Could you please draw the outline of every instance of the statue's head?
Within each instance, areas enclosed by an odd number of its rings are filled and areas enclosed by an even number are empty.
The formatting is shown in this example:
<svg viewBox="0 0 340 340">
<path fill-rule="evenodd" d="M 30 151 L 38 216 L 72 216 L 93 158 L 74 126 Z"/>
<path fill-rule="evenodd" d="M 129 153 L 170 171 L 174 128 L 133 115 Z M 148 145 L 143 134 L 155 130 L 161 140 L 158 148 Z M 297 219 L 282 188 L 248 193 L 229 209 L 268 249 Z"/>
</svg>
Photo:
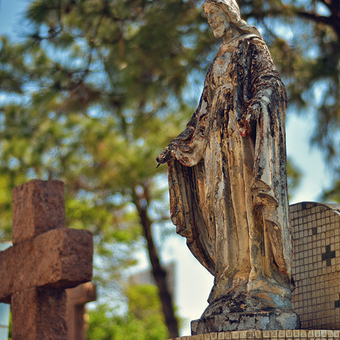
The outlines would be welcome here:
<svg viewBox="0 0 340 340">
<path fill-rule="evenodd" d="M 208 21 L 213 30 L 215 37 L 218 38 L 224 36 L 230 29 L 232 25 L 238 29 L 241 34 L 254 34 L 260 38 L 262 38 L 260 33 L 256 27 L 249 25 L 243 20 L 241 19 L 239 7 L 235 0 L 205 0 L 203 4 L 203 9 L 207 16 Z"/>
</svg>

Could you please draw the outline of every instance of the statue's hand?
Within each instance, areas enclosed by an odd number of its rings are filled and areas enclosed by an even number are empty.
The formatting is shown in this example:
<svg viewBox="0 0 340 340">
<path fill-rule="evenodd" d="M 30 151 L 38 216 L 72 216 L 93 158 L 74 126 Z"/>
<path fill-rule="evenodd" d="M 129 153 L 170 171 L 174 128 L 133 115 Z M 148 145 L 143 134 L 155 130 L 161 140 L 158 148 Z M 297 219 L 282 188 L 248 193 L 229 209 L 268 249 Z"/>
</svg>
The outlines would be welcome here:
<svg viewBox="0 0 340 340">
<path fill-rule="evenodd" d="M 251 125 L 257 121 L 260 116 L 262 109 L 261 105 L 259 102 L 255 102 L 249 106 L 247 111 L 246 120 L 250 126 Z"/>
<path fill-rule="evenodd" d="M 167 163 L 172 157 L 171 150 L 168 145 L 163 152 L 156 158 L 156 161 L 159 163 L 157 164 L 162 164 Z"/>
<path fill-rule="evenodd" d="M 245 137 L 250 135 L 256 124 L 257 119 L 260 115 L 262 108 L 261 109 L 261 104 L 257 102 L 254 103 L 248 107 L 246 115 L 239 121 L 239 131 L 242 137 Z"/>
</svg>

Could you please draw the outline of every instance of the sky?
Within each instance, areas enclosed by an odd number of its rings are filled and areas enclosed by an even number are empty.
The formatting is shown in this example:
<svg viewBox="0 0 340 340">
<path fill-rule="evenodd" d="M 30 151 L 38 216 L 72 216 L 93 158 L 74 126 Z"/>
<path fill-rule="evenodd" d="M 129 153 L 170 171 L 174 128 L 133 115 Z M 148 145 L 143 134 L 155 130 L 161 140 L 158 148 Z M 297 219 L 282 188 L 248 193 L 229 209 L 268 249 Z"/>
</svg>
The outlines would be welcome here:
<svg viewBox="0 0 340 340">
<path fill-rule="evenodd" d="M 0 0 L 0 35 L 11 35 L 13 38 L 20 30 L 20 15 L 25 9 L 27 5 L 28 1 L 20 0 Z"/>
<path fill-rule="evenodd" d="M 176 304 L 178 308 L 178 314 L 186 320 L 182 331 L 182 335 L 190 335 L 190 329 L 189 321 L 200 317 L 207 305 L 207 300 L 213 281 L 213 277 L 194 258 L 186 246 L 184 238 L 178 236 L 174 237 L 170 237 L 164 246 L 163 255 L 165 262 L 175 262 L 175 277 Z M 318 149 L 310 147 L 309 142 L 312 133 L 315 127 L 315 120 L 312 113 L 306 113 L 300 116 L 290 114 L 287 119 L 286 129 L 287 139 L 287 150 L 288 156 L 292 158 L 295 164 L 303 172 L 303 177 L 300 185 L 290 203 L 295 203 L 305 201 L 317 201 L 323 189 L 329 187 L 331 175 L 328 170 L 323 159 L 322 153 Z M 20 26 L 20 15 L 24 10 L 29 0 L 0 0 L 0 35 L 4 34 L 9 35 L 13 38 L 24 28 Z M 144 253 L 140 255 L 140 263 L 136 270 L 140 270 L 144 269 L 148 266 L 147 255 Z"/>
</svg>

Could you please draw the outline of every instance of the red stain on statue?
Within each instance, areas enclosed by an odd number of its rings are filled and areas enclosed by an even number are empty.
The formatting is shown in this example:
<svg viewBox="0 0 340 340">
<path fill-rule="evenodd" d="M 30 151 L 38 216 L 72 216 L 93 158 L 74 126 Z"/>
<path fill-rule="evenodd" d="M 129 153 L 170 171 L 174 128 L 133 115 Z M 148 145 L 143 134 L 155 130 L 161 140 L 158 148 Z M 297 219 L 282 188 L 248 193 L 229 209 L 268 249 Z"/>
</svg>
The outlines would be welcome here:
<svg viewBox="0 0 340 340">
<path fill-rule="evenodd" d="M 239 130 L 241 137 L 245 137 L 249 136 L 249 129 L 247 121 L 246 120 L 243 128 L 244 129 L 239 128 Z"/>
</svg>

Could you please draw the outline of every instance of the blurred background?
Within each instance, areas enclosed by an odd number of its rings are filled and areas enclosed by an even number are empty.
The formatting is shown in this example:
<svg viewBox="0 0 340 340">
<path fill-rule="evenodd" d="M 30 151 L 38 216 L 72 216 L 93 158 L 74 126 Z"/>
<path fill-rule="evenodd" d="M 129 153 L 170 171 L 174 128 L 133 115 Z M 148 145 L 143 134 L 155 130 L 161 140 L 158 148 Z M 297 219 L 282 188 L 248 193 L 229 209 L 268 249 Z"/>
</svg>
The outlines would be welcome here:
<svg viewBox="0 0 340 340">
<path fill-rule="evenodd" d="M 173 336 L 190 334 L 190 320 L 200 318 L 214 278 L 193 257 L 169 220 L 166 166 L 156 167 L 156 157 L 170 141 L 184 129 L 199 101 L 206 72 L 221 42 L 214 38 L 202 13 L 202 1 L 175 0 L 0 0 L 0 209 L 1 213 L 0 234 L 2 241 L 11 241 L 11 190 L 32 178 L 61 180 L 65 182 L 67 226 L 73 228 L 85 228 L 94 233 L 95 249 L 94 264 L 98 298 L 87 305 L 86 320 L 87 338 L 92 340 L 121 339 L 163 340 Z M 338 0 L 239 0 L 242 18 L 259 28 L 268 45 L 287 89 L 289 99 L 286 122 L 290 203 L 307 200 L 340 202 L 340 110 L 339 106 L 340 36 L 340 5 Z"/>
</svg>

